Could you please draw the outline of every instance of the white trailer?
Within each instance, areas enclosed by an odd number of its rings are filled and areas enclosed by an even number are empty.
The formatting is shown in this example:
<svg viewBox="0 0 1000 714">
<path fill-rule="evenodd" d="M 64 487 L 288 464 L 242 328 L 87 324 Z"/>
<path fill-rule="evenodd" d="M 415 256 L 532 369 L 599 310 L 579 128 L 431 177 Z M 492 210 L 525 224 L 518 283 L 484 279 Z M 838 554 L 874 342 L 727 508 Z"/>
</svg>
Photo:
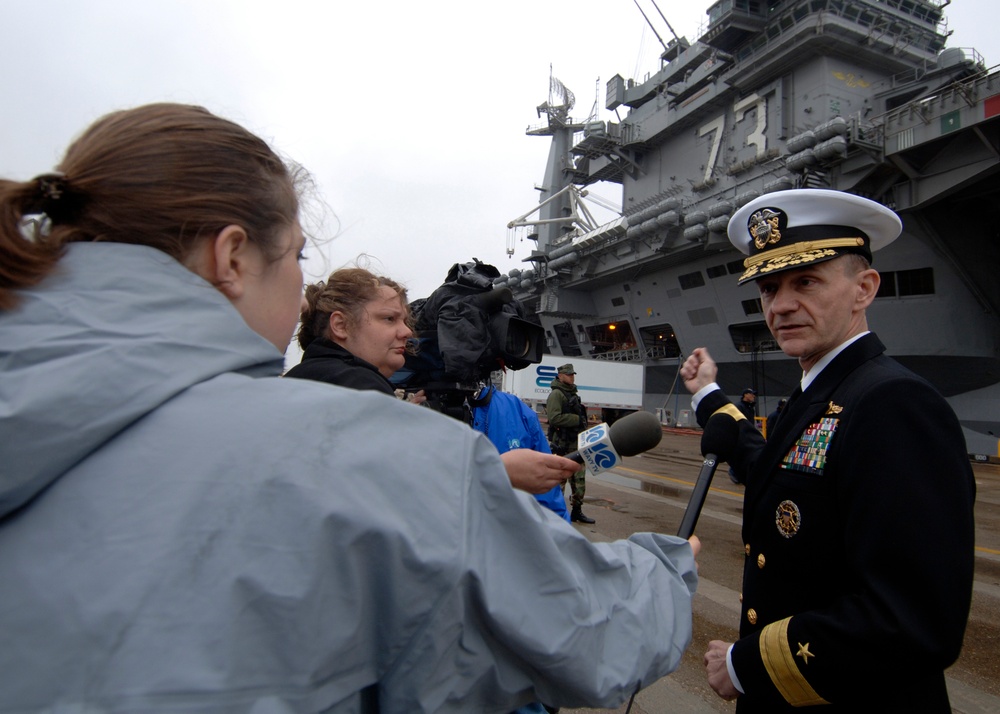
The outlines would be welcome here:
<svg viewBox="0 0 1000 714">
<path fill-rule="evenodd" d="M 625 414 L 642 409 L 644 382 L 644 369 L 641 364 L 613 362 L 575 357 L 544 355 L 541 362 L 516 371 L 508 370 L 503 377 L 503 390 L 519 397 L 538 412 L 544 412 L 544 406 L 551 389 L 550 385 L 557 376 L 557 367 L 568 362 L 573 364 L 576 374 L 575 382 L 582 402 L 588 407 L 592 420 L 600 413 L 600 421 L 611 423 Z"/>
</svg>

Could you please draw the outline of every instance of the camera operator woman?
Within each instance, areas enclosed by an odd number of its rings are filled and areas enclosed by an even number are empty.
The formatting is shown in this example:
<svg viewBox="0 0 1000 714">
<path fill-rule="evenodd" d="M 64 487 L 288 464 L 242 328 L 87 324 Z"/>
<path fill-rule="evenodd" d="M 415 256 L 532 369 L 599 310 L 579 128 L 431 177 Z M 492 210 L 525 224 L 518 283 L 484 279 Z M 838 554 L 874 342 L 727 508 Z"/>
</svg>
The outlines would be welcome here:
<svg viewBox="0 0 1000 714">
<path fill-rule="evenodd" d="M 286 373 L 286 377 L 326 382 L 353 389 L 377 391 L 392 395 L 394 389 L 388 378 L 404 365 L 408 341 L 413 334 L 406 291 L 399 283 L 361 268 L 342 268 L 332 273 L 326 281 L 307 286 L 297 339 L 303 350 L 302 361 Z M 549 506 L 555 499 L 547 494 L 562 484 L 578 467 L 575 463 L 551 455 L 546 447 L 544 452 L 522 448 L 501 451 L 501 458 L 515 487 L 540 497 Z M 419 405 L 427 399 L 421 390 L 408 396 L 408 400 Z"/>
<path fill-rule="evenodd" d="M 300 177 L 257 136 L 198 107 L 160 103 L 110 114 L 97 121 L 68 148 L 58 171 L 26 181 L 0 180 L 0 674 L 3 707 L 10 711 L 169 712 L 425 712 L 508 711 L 531 700 L 573 706 L 616 706 L 632 691 L 674 670 L 690 640 L 697 542 L 653 534 L 593 545 L 570 527 L 552 523 L 531 498 L 512 489 L 492 444 L 462 423 L 427 411 L 418 419 L 394 398 L 278 376 L 301 308 L 303 235 L 298 223 Z M 524 607 L 524 593 L 546 593 Z"/>
<path fill-rule="evenodd" d="M 304 353 L 301 362 L 286 373 L 287 377 L 322 381 L 354 389 L 379 391 L 391 395 L 395 392 L 388 378 L 404 365 L 408 340 L 412 335 L 406 290 L 394 281 L 361 268 L 343 268 L 332 273 L 326 281 L 307 286 L 297 339 Z"/>
</svg>

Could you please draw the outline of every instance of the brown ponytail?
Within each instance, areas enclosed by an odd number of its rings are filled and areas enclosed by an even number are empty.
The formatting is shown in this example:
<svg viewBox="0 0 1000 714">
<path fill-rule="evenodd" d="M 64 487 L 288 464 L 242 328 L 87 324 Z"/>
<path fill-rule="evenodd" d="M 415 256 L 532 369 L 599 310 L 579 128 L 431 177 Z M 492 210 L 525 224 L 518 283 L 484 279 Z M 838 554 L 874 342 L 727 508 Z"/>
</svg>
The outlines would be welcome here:
<svg viewBox="0 0 1000 714">
<path fill-rule="evenodd" d="M 104 241 L 137 244 L 157 248 L 182 261 L 199 239 L 213 236 L 229 224 L 241 225 L 268 256 L 277 257 L 277 237 L 298 218 L 297 184 L 305 177 L 301 169 L 291 170 L 265 142 L 237 124 L 218 117 L 199 107 L 174 104 L 154 104 L 110 114 L 96 121 L 69 147 L 57 173 L 44 175 L 27 182 L 0 181 L 0 311 L 16 304 L 14 291 L 35 285 L 51 272 L 65 244 L 72 242 Z"/>
</svg>

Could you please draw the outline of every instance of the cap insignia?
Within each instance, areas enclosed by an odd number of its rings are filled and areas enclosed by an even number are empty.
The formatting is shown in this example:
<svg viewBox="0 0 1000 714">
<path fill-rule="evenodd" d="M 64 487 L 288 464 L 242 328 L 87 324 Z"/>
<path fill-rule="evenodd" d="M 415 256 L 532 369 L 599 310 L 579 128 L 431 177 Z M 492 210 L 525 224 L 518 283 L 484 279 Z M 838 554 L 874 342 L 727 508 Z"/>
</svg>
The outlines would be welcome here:
<svg viewBox="0 0 1000 714">
<path fill-rule="evenodd" d="M 762 250 L 769 244 L 778 243 L 781 238 L 780 225 L 784 216 L 782 212 L 769 208 L 764 208 L 752 214 L 748 222 L 748 229 L 757 249 Z"/>
<path fill-rule="evenodd" d="M 776 510 L 775 522 L 778 530 L 781 535 L 786 538 L 791 538 L 797 533 L 800 527 L 801 519 L 801 514 L 798 506 L 793 502 L 789 500 L 782 501 Z"/>
</svg>

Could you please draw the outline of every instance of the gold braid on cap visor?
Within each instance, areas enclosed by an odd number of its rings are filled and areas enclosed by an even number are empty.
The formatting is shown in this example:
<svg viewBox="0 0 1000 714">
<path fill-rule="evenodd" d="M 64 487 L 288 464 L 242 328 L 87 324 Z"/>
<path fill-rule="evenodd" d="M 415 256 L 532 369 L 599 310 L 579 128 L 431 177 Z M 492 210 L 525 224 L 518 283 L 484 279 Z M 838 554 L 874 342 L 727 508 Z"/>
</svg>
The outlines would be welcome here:
<svg viewBox="0 0 1000 714">
<path fill-rule="evenodd" d="M 766 273 L 779 269 L 800 264 L 808 264 L 823 258 L 831 257 L 837 254 L 836 248 L 856 248 L 864 246 L 864 239 L 860 237 L 846 237 L 809 241 L 803 241 L 759 253 L 744 260 L 746 270 L 739 280 L 743 281 L 755 275 L 759 272 Z M 761 267 L 764 262 L 769 264 Z"/>
</svg>

